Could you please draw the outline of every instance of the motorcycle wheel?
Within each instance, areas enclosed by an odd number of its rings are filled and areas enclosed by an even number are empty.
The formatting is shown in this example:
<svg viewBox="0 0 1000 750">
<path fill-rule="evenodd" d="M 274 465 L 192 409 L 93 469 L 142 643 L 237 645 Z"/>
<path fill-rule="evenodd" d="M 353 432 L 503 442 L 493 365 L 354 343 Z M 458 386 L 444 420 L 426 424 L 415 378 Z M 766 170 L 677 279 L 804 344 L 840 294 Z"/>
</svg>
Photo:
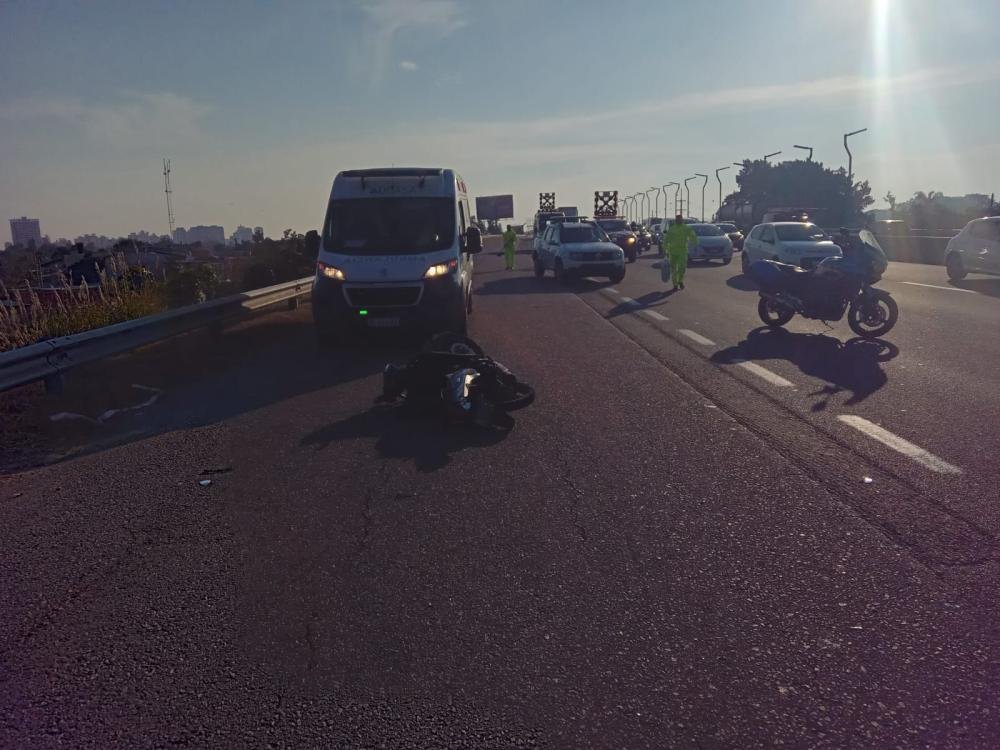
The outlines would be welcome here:
<svg viewBox="0 0 1000 750">
<path fill-rule="evenodd" d="M 878 338 L 889 332 L 895 325 L 898 319 L 898 306 L 894 299 L 886 292 L 882 290 L 874 290 L 869 297 L 855 299 L 851 304 L 848 314 L 848 322 L 851 329 L 858 335 L 866 339 Z"/>
<path fill-rule="evenodd" d="M 765 297 L 761 297 L 758 304 L 758 312 L 759 316 L 764 323 L 771 327 L 780 327 L 786 324 L 793 318 L 795 313 L 793 309 Z"/>
</svg>

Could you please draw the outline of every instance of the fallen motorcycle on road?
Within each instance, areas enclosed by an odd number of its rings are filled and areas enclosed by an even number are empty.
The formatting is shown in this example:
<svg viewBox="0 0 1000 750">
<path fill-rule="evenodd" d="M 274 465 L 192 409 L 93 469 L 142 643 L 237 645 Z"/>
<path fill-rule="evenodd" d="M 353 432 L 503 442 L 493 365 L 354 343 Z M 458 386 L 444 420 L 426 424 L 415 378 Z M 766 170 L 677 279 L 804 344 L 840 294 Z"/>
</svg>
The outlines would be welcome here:
<svg viewBox="0 0 1000 750">
<path fill-rule="evenodd" d="M 383 392 L 378 401 L 384 403 L 400 403 L 409 410 L 423 415 L 440 414 L 447 420 L 506 431 L 513 429 L 514 421 L 509 412 L 529 406 L 534 401 L 535 393 L 531 386 L 522 382 L 502 364 L 487 356 L 473 339 L 445 332 L 436 336 L 404 366 L 388 364 L 383 372 Z"/>
<path fill-rule="evenodd" d="M 809 270 L 771 260 L 760 260 L 750 264 L 749 275 L 758 285 L 760 290 L 758 313 L 762 321 L 770 327 L 785 326 L 797 313 L 803 317 L 827 322 L 841 320 L 847 313 L 849 326 L 859 337 L 876 338 L 886 335 L 895 325 L 898 318 L 898 305 L 887 291 L 873 287 L 881 278 L 887 267 L 887 259 L 876 238 L 867 230 L 861 230 L 856 240 L 846 244 L 843 256 L 825 258 Z"/>
</svg>

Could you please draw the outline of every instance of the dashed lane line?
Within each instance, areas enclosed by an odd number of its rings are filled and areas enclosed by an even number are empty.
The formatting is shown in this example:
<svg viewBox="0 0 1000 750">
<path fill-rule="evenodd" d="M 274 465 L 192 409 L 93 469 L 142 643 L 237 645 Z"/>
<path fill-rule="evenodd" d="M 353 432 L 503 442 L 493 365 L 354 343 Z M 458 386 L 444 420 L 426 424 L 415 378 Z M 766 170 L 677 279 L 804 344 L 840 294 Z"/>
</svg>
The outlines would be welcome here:
<svg viewBox="0 0 1000 750">
<path fill-rule="evenodd" d="M 886 446 L 921 464 L 932 471 L 945 474 L 958 474 L 962 473 L 961 469 L 932 454 L 926 450 L 894 434 L 874 423 L 857 415 L 839 415 L 838 419 Z"/>
<path fill-rule="evenodd" d="M 792 382 L 764 367 L 753 362 L 740 360 L 735 362 L 735 364 L 775 386 L 782 387 L 795 387 Z"/>
<path fill-rule="evenodd" d="M 898 283 L 916 286 L 952 291 L 970 293 L 976 294 L 975 290 L 964 289 L 956 287 L 943 286 L 916 282 L 902 281 Z"/>
<path fill-rule="evenodd" d="M 694 331 L 687 329 L 679 329 L 677 332 L 687 337 L 693 341 L 702 345 L 709 346 L 716 346 L 715 342 Z"/>
<path fill-rule="evenodd" d="M 640 313 L 655 320 L 662 322 L 665 322 L 669 320 L 667 317 L 653 310 L 644 309 L 640 311 Z"/>
</svg>

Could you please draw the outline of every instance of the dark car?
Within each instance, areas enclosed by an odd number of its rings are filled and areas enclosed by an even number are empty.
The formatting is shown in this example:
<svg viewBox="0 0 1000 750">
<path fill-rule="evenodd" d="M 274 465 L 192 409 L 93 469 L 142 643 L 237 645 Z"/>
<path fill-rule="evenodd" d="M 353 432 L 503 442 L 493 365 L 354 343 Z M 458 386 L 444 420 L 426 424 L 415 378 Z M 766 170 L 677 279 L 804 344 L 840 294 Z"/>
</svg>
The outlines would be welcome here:
<svg viewBox="0 0 1000 750">
<path fill-rule="evenodd" d="M 619 217 L 611 217 L 607 218 L 597 218 L 597 223 L 623 251 L 628 262 L 634 262 L 639 251 L 639 242 L 637 236 L 631 229 L 626 219 Z"/>
<path fill-rule="evenodd" d="M 727 222 L 716 222 L 715 224 L 724 231 L 732 242 L 733 248 L 736 250 L 742 250 L 744 241 L 744 235 L 735 224 Z"/>
</svg>

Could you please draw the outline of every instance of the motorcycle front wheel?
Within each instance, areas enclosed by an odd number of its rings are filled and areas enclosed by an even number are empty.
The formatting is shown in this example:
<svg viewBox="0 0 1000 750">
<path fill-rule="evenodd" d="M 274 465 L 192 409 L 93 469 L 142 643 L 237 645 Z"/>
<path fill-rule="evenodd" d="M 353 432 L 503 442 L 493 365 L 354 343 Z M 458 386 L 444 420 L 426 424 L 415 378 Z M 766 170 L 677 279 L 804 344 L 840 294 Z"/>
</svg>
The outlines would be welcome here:
<svg viewBox="0 0 1000 750">
<path fill-rule="evenodd" d="M 851 304 L 848 314 L 849 327 L 858 335 L 864 338 L 879 338 L 889 332 L 895 325 L 898 319 L 898 305 L 888 292 L 881 290 L 872 290 L 870 294 L 856 299 Z"/>
<path fill-rule="evenodd" d="M 788 323 L 794 316 L 794 310 L 784 305 L 766 297 L 761 297 L 758 304 L 758 315 L 765 324 L 771 327 L 780 327 Z"/>
</svg>

